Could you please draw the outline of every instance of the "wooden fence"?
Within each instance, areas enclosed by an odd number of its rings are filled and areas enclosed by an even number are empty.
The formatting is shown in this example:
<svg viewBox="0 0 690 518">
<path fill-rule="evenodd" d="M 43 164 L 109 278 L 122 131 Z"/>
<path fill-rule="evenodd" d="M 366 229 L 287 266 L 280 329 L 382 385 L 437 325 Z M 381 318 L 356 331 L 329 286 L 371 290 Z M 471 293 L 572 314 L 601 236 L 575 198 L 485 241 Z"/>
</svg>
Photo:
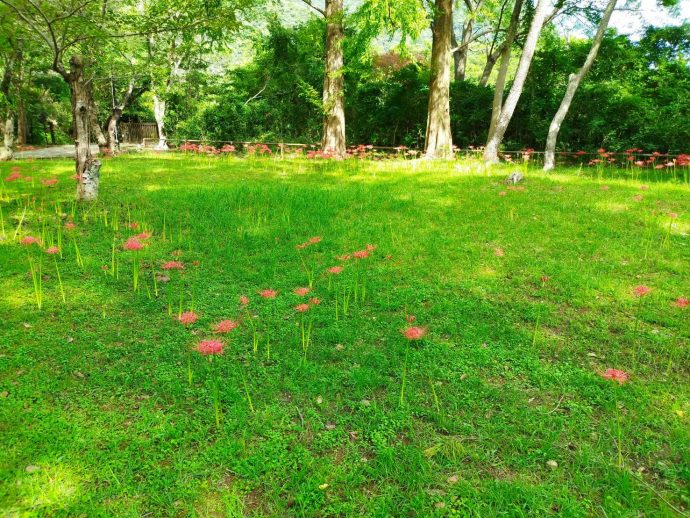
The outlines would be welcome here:
<svg viewBox="0 0 690 518">
<path fill-rule="evenodd" d="M 144 142 L 144 139 L 150 140 L 154 139 L 158 140 L 158 134 L 157 125 L 153 123 L 125 122 L 121 122 L 118 129 L 121 142 L 126 143 L 140 144 Z"/>
</svg>

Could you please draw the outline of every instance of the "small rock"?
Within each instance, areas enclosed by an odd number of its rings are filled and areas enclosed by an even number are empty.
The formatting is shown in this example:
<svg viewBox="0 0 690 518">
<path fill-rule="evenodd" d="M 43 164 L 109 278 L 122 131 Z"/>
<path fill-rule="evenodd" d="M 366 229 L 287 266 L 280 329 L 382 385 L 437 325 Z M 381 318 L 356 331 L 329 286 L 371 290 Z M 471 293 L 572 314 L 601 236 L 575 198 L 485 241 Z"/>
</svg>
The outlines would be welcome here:
<svg viewBox="0 0 690 518">
<path fill-rule="evenodd" d="M 336 427 L 335 423 L 329 422 L 327 422 L 325 426 L 326 430 L 334 430 Z"/>
<path fill-rule="evenodd" d="M 553 460 L 550 460 L 546 462 L 546 466 L 553 470 L 555 470 L 558 466 L 557 462 Z"/>
<path fill-rule="evenodd" d="M 32 325 L 26 322 L 24 322 L 23 325 L 26 329 L 28 329 L 32 327 Z"/>
<path fill-rule="evenodd" d="M 316 403 L 320 405 L 323 403 L 323 399 L 322 396 L 318 396 L 316 399 Z"/>
<path fill-rule="evenodd" d="M 324 490 L 329 487 L 329 484 L 325 483 L 320 485 L 319 484 L 319 489 L 322 490 Z"/>
<path fill-rule="evenodd" d="M 458 475 L 453 475 L 447 478 L 447 482 L 450 484 L 456 484 L 459 480 L 459 479 Z"/>
<path fill-rule="evenodd" d="M 587 356 L 592 357 L 597 357 L 597 354 L 593 352 L 589 352 L 587 355 Z"/>
<path fill-rule="evenodd" d="M 446 507 L 446 506 L 445 502 L 437 502 L 433 505 L 438 509 L 442 509 Z"/>
<path fill-rule="evenodd" d="M 75 340 L 74 339 L 73 337 L 67 337 L 66 341 L 68 342 L 66 343 L 71 343 Z"/>
<path fill-rule="evenodd" d="M 39 471 L 40 471 L 41 468 L 38 466 L 32 465 L 28 465 L 27 467 L 26 465 L 25 471 L 28 473 L 33 473 Z"/>
<path fill-rule="evenodd" d="M 85 376 L 82 372 L 78 371 L 75 371 L 74 374 L 77 377 L 84 380 Z"/>
<path fill-rule="evenodd" d="M 335 348 L 338 351 L 342 351 L 346 348 L 341 344 L 337 344 Z"/>
</svg>

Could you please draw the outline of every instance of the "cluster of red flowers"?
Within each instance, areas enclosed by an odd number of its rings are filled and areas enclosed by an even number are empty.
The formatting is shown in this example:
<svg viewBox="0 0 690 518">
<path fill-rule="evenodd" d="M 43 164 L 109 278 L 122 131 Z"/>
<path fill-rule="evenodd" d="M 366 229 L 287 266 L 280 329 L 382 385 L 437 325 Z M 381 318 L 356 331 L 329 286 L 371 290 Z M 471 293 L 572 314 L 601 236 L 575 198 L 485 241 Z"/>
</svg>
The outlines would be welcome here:
<svg viewBox="0 0 690 518">
<path fill-rule="evenodd" d="M 144 245 L 138 237 L 134 236 L 127 239 L 127 241 L 123 244 L 123 248 L 128 251 L 138 251 L 143 249 Z"/>
<path fill-rule="evenodd" d="M 219 148 L 211 145 L 196 144 L 188 142 L 185 142 L 178 147 L 179 152 L 180 151 L 190 152 L 194 153 L 216 155 L 223 153 L 232 153 L 236 151 L 235 145 L 230 144 L 226 144 Z"/>
<path fill-rule="evenodd" d="M 251 144 L 246 146 L 246 153 L 249 155 L 272 155 L 272 151 L 268 145 L 264 144 Z"/>
</svg>

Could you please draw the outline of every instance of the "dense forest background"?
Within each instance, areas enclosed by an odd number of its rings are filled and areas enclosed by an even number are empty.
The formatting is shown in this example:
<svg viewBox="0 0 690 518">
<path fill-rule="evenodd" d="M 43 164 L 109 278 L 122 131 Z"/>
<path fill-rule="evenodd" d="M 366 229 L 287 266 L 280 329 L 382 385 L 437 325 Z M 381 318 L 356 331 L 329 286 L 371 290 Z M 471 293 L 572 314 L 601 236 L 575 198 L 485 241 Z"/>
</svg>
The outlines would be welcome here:
<svg viewBox="0 0 690 518">
<path fill-rule="evenodd" d="M 171 86 L 167 99 L 166 128 L 170 140 L 319 142 L 322 127 L 321 92 L 323 81 L 323 20 L 312 18 L 289 28 L 274 18 L 263 33 L 253 38 L 249 46 L 253 56 L 242 65 L 221 66 L 207 55 L 193 56 L 185 65 L 184 78 Z M 578 91 L 559 137 L 559 149 L 578 150 L 641 148 L 650 151 L 681 152 L 690 150 L 690 25 L 647 29 L 637 41 L 609 29 L 593 68 Z M 411 48 L 382 50 L 373 44 L 362 44 L 354 32 L 345 38 L 345 91 L 348 143 L 423 148 L 429 90 L 428 50 Z M 523 93 L 504 140 L 505 149 L 543 148 L 550 120 L 562 99 L 569 75 L 579 68 L 591 44 L 590 40 L 564 36 L 549 26 L 542 36 Z M 28 144 L 70 142 L 70 106 L 68 85 L 53 73 L 37 71 L 23 92 Z M 479 52 L 471 55 L 466 79 L 451 82 L 451 120 L 454 144 L 459 147 L 481 146 L 486 142 L 493 94 L 492 82 L 482 86 L 479 80 L 486 56 Z M 123 121 L 153 121 L 151 97 L 145 86 L 123 115 Z M 122 88 L 127 79 L 105 77 L 95 80 L 98 106 L 104 121 L 111 108 L 111 89 Z"/>
</svg>

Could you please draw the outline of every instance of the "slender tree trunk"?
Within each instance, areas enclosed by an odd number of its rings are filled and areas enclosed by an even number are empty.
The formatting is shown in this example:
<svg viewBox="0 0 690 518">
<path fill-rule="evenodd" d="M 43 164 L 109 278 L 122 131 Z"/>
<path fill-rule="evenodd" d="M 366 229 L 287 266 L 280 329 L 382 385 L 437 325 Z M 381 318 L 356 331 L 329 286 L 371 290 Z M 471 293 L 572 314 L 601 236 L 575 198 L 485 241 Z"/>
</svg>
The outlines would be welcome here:
<svg viewBox="0 0 690 518">
<path fill-rule="evenodd" d="M 326 0 L 325 8 L 326 24 L 325 62 L 323 96 L 324 117 L 322 147 L 323 151 L 339 158 L 344 156 L 346 151 L 344 100 L 343 52 L 342 46 L 344 37 L 343 24 L 343 0 Z"/>
<path fill-rule="evenodd" d="M 154 117 L 157 125 L 159 142 L 155 149 L 163 150 L 168 149 L 167 140 L 164 127 L 164 123 L 166 107 L 166 101 L 155 94 L 153 96 L 153 105 Z"/>
<path fill-rule="evenodd" d="M 468 13 L 469 18 L 464 25 L 461 46 L 454 54 L 457 58 L 457 64 L 455 72 L 455 79 L 458 81 L 464 81 L 466 76 L 466 70 L 469 47 L 469 42 L 472 36 L 472 32 L 474 24 L 474 19 L 472 13 Z"/>
<path fill-rule="evenodd" d="M 449 158 L 453 157 L 451 128 L 450 124 L 450 72 L 452 21 L 452 0 L 435 0 L 435 10 L 432 30 L 433 36 L 432 47 L 430 87 L 425 145 L 425 156 L 430 159 L 437 158 Z"/>
<path fill-rule="evenodd" d="M 590 49 L 583 65 L 577 73 L 570 75 L 566 91 L 559 107 L 550 125 L 546 145 L 543 170 L 547 171 L 552 170 L 555 166 L 555 152 L 558 135 L 561 126 L 568 112 L 573 99 L 580 83 L 590 69 L 596 57 L 602 42 L 611 17 L 616 5 L 617 0 L 609 0 L 597 30 Z"/>
<path fill-rule="evenodd" d="M 0 160 L 4 161 L 12 159 L 14 151 L 14 122 L 12 113 L 8 110 L 4 124 L 2 128 L 3 136 L 3 146 L 0 150 Z"/>
<path fill-rule="evenodd" d="M 109 152 L 107 139 L 101 128 L 98 120 L 97 111 L 89 92 L 89 97 L 91 100 L 91 105 L 89 109 L 89 126 L 99 148 L 99 152 L 102 154 L 108 154 Z"/>
<path fill-rule="evenodd" d="M 112 112 L 106 122 L 106 136 L 107 146 L 110 154 L 116 154 L 119 150 L 119 142 L 117 136 L 117 125 L 122 115 L 122 110 L 120 107 L 116 107 L 112 109 Z"/>
<path fill-rule="evenodd" d="M 522 92 L 545 18 L 547 14 L 548 0 L 538 0 L 534 14 L 511 89 L 501 109 L 500 114 L 495 124 L 493 133 L 488 140 L 484 153 L 484 160 L 488 163 L 498 163 L 498 150 L 509 124 Z"/>
<path fill-rule="evenodd" d="M 17 144 L 21 145 L 25 145 L 27 142 L 27 135 L 28 131 L 27 126 L 27 119 L 25 105 L 23 100 L 20 95 L 18 99 L 17 106 Z"/>
<path fill-rule="evenodd" d="M 453 73 L 452 77 L 457 79 L 459 68 L 460 70 L 460 54 L 458 49 L 453 52 Z M 454 27 L 452 28 L 451 35 L 451 46 L 453 50 L 459 47 L 455 33 Z"/>
<path fill-rule="evenodd" d="M 70 60 L 70 71 L 66 76 L 70 86 L 75 135 L 76 174 L 78 178 L 77 199 L 81 201 L 91 201 L 97 199 L 99 184 L 101 163 L 92 157 L 90 148 L 91 122 L 91 110 L 92 104 L 89 87 L 84 78 L 84 64 L 82 56 L 74 55 Z"/>
<path fill-rule="evenodd" d="M 505 87 L 512 51 L 512 47 L 515 40 L 518 28 L 523 4 L 523 0 L 516 0 L 509 24 L 508 32 L 499 52 L 501 62 L 497 76 L 496 81 L 492 105 L 492 111 L 489 130 L 487 138 L 488 143 L 493 137 L 497 121 L 500 116 L 503 105 L 503 99 Z"/>
<path fill-rule="evenodd" d="M 479 82 L 479 86 L 487 86 L 489 80 L 494 67 L 498 59 L 501 55 L 502 51 L 502 47 L 500 47 L 489 54 Z"/>
<path fill-rule="evenodd" d="M 51 144 L 55 145 L 56 144 L 56 140 L 55 129 L 57 127 L 57 123 L 58 122 L 53 119 L 48 119 L 48 124 L 51 141 Z"/>
</svg>

